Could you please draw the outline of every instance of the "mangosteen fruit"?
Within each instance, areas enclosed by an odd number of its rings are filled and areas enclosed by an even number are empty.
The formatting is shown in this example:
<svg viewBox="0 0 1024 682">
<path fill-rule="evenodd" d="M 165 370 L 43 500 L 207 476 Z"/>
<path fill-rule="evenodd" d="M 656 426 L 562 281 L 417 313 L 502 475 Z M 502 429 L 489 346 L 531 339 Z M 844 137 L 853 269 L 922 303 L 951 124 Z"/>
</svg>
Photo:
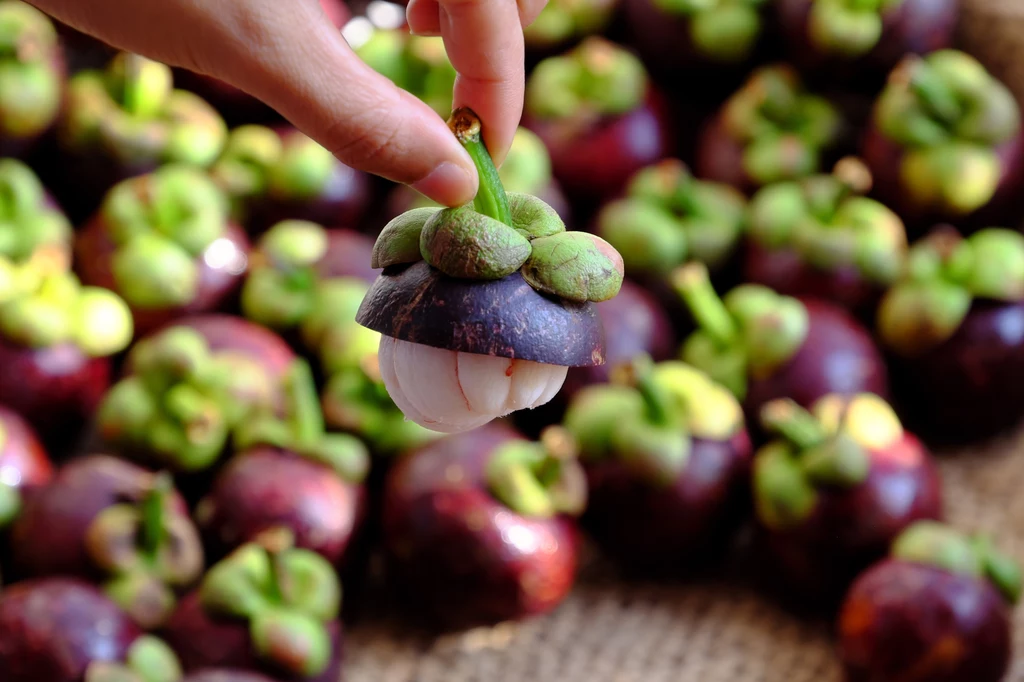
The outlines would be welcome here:
<svg viewBox="0 0 1024 682">
<path fill-rule="evenodd" d="M 831 174 L 819 174 L 798 180 L 775 183 L 759 190 L 750 201 L 747 225 L 747 239 L 743 267 L 744 281 L 769 287 L 784 296 L 813 296 L 833 302 L 855 313 L 860 318 L 873 319 L 876 306 L 882 295 L 902 274 L 907 252 L 906 230 L 900 218 L 883 204 L 865 196 L 871 187 L 871 174 L 859 159 L 848 157 L 839 162 Z"/>
<path fill-rule="evenodd" d="M 189 588 L 199 579 L 205 563 L 200 536 L 190 518 L 184 501 L 173 488 L 169 475 L 159 475 L 109 455 L 90 455 L 75 459 L 60 469 L 52 482 L 27 496 L 22 512 L 12 527 L 11 540 L 16 574 L 23 577 L 73 576 L 102 583 L 105 591 L 142 629 L 151 630 L 161 625 L 174 608 L 175 593 Z"/>
<path fill-rule="evenodd" d="M 669 73 L 710 71 L 722 75 L 748 63 L 755 54 L 761 39 L 764 26 L 762 10 L 766 0 L 623 0 L 623 13 L 630 39 L 646 62 L 659 72 Z"/>
<path fill-rule="evenodd" d="M 130 309 L 115 293 L 102 288 L 82 285 L 74 275 L 66 271 L 67 255 L 61 246 L 54 250 L 43 246 L 28 260 L 19 264 L 0 256 L 0 402 L 25 417 L 56 454 L 72 446 L 108 388 L 112 372 L 111 357 L 127 347 L 134 335 Z M 23 236 L 19 227 L 14 235 Z"/>
<path fill-rule="evenodd" d="M 291 369 L 296 356 L 293 350 L 276 334 L 264 326 L 252 323 L 239 316 L 213 313 L 189 316 L 177 320 L 150 336 L 155 336 L 168 330 L 179 327 L 185 327 L 201 335 L 211 350 L 216 353 L 237 353 L 250 359 L 262 367 L 272 378 L 283 379 Z"/>
<path fill-rule="evenodd" d="M 586 37 L 602 34 L 609 28 L 620 6 L 620 0 L 553 0 L 547 3 L 532 23 L 524 28 L 524 34 L 528 63 L 534 63 L 539 60 L 569 49 Z"/>
<path fill-rule="evenodd" d="M 521 619 L 551 611 L 561 603 L 573 585 L 577 563 L 578 535 L 574 518 L 586 505 L 586 478 L 575 456 L 573 439 L 565 430 L 551 426 L 540 442 L 528 441 L 506 425 L 491 424 L 474 431 L 440 439 L 396 461 L 388 474 L 384 491 L 382 525 L 388 576 L 414 613 L 445 628 L 461 628 Z"/>
<path fill-rule="evenodd" d="M 331 564 L 316 552 L 292 547 L 289 531 L 274 529 L 260 536 L 259 541 L 243 545 L 216 564 L 207 573 L 199 589 L 182 601 L 163 632 L 165 639 L 175 650 L 186 674 L 210 668 L 229 668 L 265 674 L 275 679 L 316 682 L 336 682 L 340 679 L 343 650 L 342 628 L 338 618 L 342 595 L 340 583 Z"/>
<path fill-rule="evenodd" d="M 845 126 L 841 113 L 825 98 L 808 91 L 795 70 L 786 64 L 770 64 L 756 69 L 736 93 L 730 96 L 701 132 L 697 145 L 695 171 L 703 179 L 729 184 L 749 193 L 767 184 L 804 177 L 819 172 L 844 136 Z"/>
<path fill-rule="evenodd" d="M 26 581 L 7 587 L 0 597 L 0 666 L 6 682 L 151 682 L 175 682 L 181 678 L 181 672 L 173 652 L 160 640 L 142 633 L 136 624 L 109 598 L 89 583 L 73 578 L 54 577 Z"/>
<path fill-rule="evenodd" d="M 358 56 L 370 67 L 393 82 L 397 86 L 417 97 L 442 117 L 451 115 L 456 72 L 448 57 L 443 40 L 440 36 L 417 36 L 410 34 L 406 27 L 371 27 L 365 35 L 353 36 L 349 43 Z"/>
<path fill-rule="evenodd" d="M 664 100 L 649 77 L 643 63 L 631 52 L 599 37 L 591 36 L 567 53 L 541 61 L 528 77 L 523 124 L 543 140 L 550 155 L 554 175 L 571 200 L 586 208 L 621 193 L 632 176 L 641 169 L 671 154 L 674 143 Z"/>
<path fill-rule="evenodd" d="M 846 677 L 851 682 L 892 682 L 914 678 L 936 682 L 996 682 L 1005 679 L 1011 660 L 1013 636 L 1011 613 L 1021 594 L 1021 569 L 1015 560 L 997 550 L 986 536 L 969 536 L 935 521 L 919 521 L 906 528 L 893 544 L 889 555 L 862 574 L 848 591 L 839 616 L 838 647 Z"/>
<path fill-rule="evenodd" d="M 905 275 L 881 300 L 877 321 L 878 336 L 890 355 L 890 368 L 896 400 L 906 421 L 927 440 L 943 445 L 957 445 L 993 437 L 1013 428 L 1024 415 L 1024 387 L 1018 379 L 1024 375 L 1024 236 L 1015 231 L 988 227 L 964 239 L 952 228 L 938 228 L 912 247 Z"/>
<path fill-rule="evenodd" d="M 706 267 L 698 263 L 690 263 L 673 274 L 676 287 L 697 321 L 698 329 L 683 342 L 681 358 L 731 390 L 742 402 L 755 433 L 759 413 L 764 404 L 779 398 L 790 398 L 804 408 L 828 394 L 873 393 L 887 398 L 889 390 L 888 374 L 884 358 L 869 334 L 852 315 L 836 305 L 820 299 L 783 296 L 762 285 L 743 284 L 720 298 L 711 285 Z"/>
<path fill-rule="evenodd" d="M 654 365 L 646 355 L 614 367 L 612 384 L 588 386 L 577 395 L 566 412 L 564 426 L 577 440 L 588 483 L 588 504 L 581 522 L 606 554 L 629 573 L 665 576 L 677 575 L 712 566 L 733 539 L 747 509 L 751 446 L 741 406 L 733 395 L 701 372 L 677 360 Z"/>
<path fill-rule="evenodd" d="M 220 115 L 207 103 L 192 93 L 174 89 L 171 67 L 131 54 L 121 53 L 112 60 L 105 70 L 82 71 L 71 78 L 64 112 L 56 125 L 59 156 L 49 170 L 53 177 L 50 185 L 76 225 L 85 220 L 96 210 L 110 188 L 128 178 L 149 173 L 164 164 L 177 163 L 204 169 L 218 159 L 227 137 L 227 127 Z"/>
<path fill-rule="evenodd" d="M 0 529 L 7 528 L 18 516 L 23 508 L 22 495 L 26 490 L 30 494 L 49 483 L 53 476 L 54 467 L 46 451 L 29 424 L 16 413 L 0 405 L 0 471 L 2 475 L 0 482 Z"/>
<path fill-rule="evenodd" d="M 202 171 L 180 164 L 173 164 L 117 184 L 107 194 L 99 211 L 78 233 L 75 244 L 78 268 L 84 282 L 118 292 L 131 306 L 138 334 L 145 334 L 182 315 L 214 311 L 228 304 L 240 287 L 247 267 L 249 243 L 242 229 L 229 218 L 225 197 Z"/>
<path fill-rule="evenodd" d="M 940 50 L 924 56 L 909 55 L 890 73 L 885 87 L 875 103 L 861 151 L 875 178 L 875 196 L 902 216 L 912 234 L 918 234 L 938 223 L 950 222 L 965 230 L 1018 222 L 1020 215 L 1017 199 L 1024 176 L 1024 150 L 1019 107 L 1010 90 L 971 56 L 955 50 Z"/>
<path fill-rule="evenodd" d="M 777 437 L 755 453 L 753 468 L 753 488 L 758 537 L 756 542 L 765 563 L 764 577 L 784 596 L 799 606 L 834 607 L 857 574 L 886 554 L 890 545 L 912 522 L 939 519 L 943 513 L 940 475 L 929 453 L 912 433 L 904 429 L 893 409 L 877 395 L 863 393 L 854 395 L 833 394 L 821 398 L 808 411 L 786 398 L 766 404 L 760 414 L 764 428 Z"/>
<path fill-rule="evenodd" d="M 14 158 L 2 158 L 0 162 L 0 255 L 16 264 L 34 263 L 41 267 L 54 270 L 65 270 L 70 268 L 73 230 L 70 222 L 58 206 L 33 170 L 23 162 Z M 3 7 L 0 3 L 0 15 Z"/>
<path fill-rule="evenodd" d="M 569 366 L 588 366 L 603 363 L 603 331 L 593 304 L 616 296 L 623 280 L 622 258 L 606 241 L 585 232 L 568 232 L 553 208 L 532 195 L 506 194 L 493 163 L 480 138 L 480 120 L 470 111 L 462 108 L 454 113 L 449 124 L 476 164 L 482 182 L 473 204 L 450 209 L 414 209 L 394 219 L 384 228 L 375 245 L 372 266 L 384 268 L 359 307 L 356 322 L 380 334 L 379 370 L 392 400 L 410 420 L 438 432 L 466 431 L 518 410 L 536 407 L 551 400 L 563 383 Z"/>
<path fill-rule="evenodd" d="M 31 153 L 40 139 L 52 129 L 60 113 L 66 85 L 66 65 L 62 47 L 54 25 L 49 17 L 27 3 L 11 1 L 0 2 L 0 64 L 3 68 L 4 77 L 0 84 L 0 157 L 25 157 Z"/>
</svg>

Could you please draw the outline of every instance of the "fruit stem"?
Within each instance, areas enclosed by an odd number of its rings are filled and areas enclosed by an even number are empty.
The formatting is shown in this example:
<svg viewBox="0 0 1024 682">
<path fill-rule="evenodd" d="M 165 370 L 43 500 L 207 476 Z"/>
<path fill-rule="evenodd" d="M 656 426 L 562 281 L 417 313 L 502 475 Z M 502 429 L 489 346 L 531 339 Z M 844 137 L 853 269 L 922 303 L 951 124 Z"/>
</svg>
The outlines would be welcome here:
<svg viewBox="0 0 1024 682">
<path fill-rule="evenodd" d="M 286 577 L 283 568 L 283 554 L 294 546 L 294 537 L 289 529 L 282 527 L 274 527 L 262 533 L 257 537 L 256 542 L 265 550 L 268 561 L 270 600 L 278 604 L 285 603 L 287 595 Z"/>
<path fill-rule="evenodd" d="M 143 553 L 152 559 L 156 557 L 165 539 L 165 525 L 164 520 L 165 508 L 172 484 L 172 480 L 168 472 L 161 472 L 155 476 L 151 489 L 147 493 L 141 503 L 142 526 L 140 539 Z"/>
<path fill-rule="evenodd" d="M 648 412 L 648 417 L 651 423 L 661 426 L 668 425 L 672 420 L 672 413 L 669 407 L 668 397 L 662 386 L 655 381 L 653 375 L 654 362 L 648 354 L 639 354 L 629 361 L 612 369 L 612 379 L 613 383 L 633 386 L 641 395 Z"/>
<path fill-rule="evenodd" d="M 508 199 L 497 169 L 481 137 L 482 124 L 478 116 L 470 108 L 460 108 L 453 112 L 448 122 L 449 127 L 466 150 L 477 169 L 479 178 L 479 188 L 473 203 L 476 211 L 495 219 L 507 225 L 511 225 L 511 215 Z"/>
<path fill-rule="evenodd" d="M 910 77 L 910 87 L 928 111 L 943 123 L 951 124 L 958 120 L 961 114 L 961 108 L 954 93 L 943 80 L 922 61 L 918 61 Z"/>
<path fill-rule="evenodd" d="M 721 347 L 731 346 L 738 338 L 738 330 L 732 316 L 713 287 L 707 268 L 703 263 L 693 262 L 680 267 L 672 275 L 672 282 L 676 290 L 683 299 L 701 328 Z"/>
<path fill-rule="evenodd" d="M 762 408 L 760 419 L 765 429 L 776 433 L 803 450 L 812 448 L 823 443 L 828 439 L 828 435 L 820 422 L 809 412 L 790 399 L 780 399 L 768 403 Z"/>
<path fill-rule="evenodd" d="M 295 441 L 293 446 L 300 449 L 316 446 L 325 430 L 320 400 L 310 366 L 304 359 L 297 359 L 293 363 L 285 380 L 285 388 L 289 409 L 289 419 Z"/>
</svg>

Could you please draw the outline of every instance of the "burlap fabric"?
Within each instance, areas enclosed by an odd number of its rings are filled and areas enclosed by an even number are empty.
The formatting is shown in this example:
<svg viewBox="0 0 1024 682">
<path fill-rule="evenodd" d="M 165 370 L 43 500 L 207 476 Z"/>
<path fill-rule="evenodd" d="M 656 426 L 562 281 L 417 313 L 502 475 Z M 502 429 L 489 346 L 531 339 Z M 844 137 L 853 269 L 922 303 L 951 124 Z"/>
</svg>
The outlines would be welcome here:
<svg viewBox="0 0 1024 682">
<path fill-rule="evenodd" d="M 484 629 L 432 639 L 404 628 L 397 615 L 378 614 L 362 620 L 351 629 L 348 682 L 835 682 L 842 678 L 835 656 L 830 623 L 810 623 L 792 616 L 737 582 L 667 586 L 626 584 L 617 580 L 610 568 L 597 558 L 586 563 L 574 593 L 554 614 L 524 624 Z M 1008 551 L 1024 562 L 1024 432 L 1017 436 L 942 457 L 949 519 L 966 530 L 988 532 Z M 1024 102 L 1024 0 L 965 0 L 961 44 L 1007 82 Z M 1017 612 L 1017 660 L 1007 680 L 1024 681 L 1024 605 Z"/>
</svg>

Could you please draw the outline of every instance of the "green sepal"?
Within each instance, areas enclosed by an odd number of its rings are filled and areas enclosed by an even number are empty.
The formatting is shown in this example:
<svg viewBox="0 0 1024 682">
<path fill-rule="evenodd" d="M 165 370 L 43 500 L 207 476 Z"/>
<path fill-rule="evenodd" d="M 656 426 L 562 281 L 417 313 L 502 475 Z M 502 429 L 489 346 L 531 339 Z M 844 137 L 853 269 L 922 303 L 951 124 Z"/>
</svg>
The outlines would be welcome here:
<svg viewBox="0 0 1024 682">
<path fill-rule="evenodd" d="M 755 506 L 759 521 L 768 528 L 781 531 L 797 526 L 808 519 L 816 507 L 819 495 L 802 470 L 800 463 L 792 449 L 786 443 L 776 442 L 762 448 L 755 457 L 753 467 L 753 482 Z"/>
<path fill-rule="evenodd" d="M 637 274 L 642 273 L 657 276 L 665 276 L 684 261 L 688 252 L 687 235 L 677 219 L 662 208 L 641 200 L 628 198 L 614 201 L 603 208 L 598 218 L 598 231 L 622 256 L 626 272 Z"/>
<path fill-rule="evenodd" d="M 508 192 L 507 196 L 509 203 L 512 227 L 524 237 L 531 241 L 538 238 L 549 237 L 565 232 L 565 224 L 556 211 L 548 204 L 535 196 L 527 194 Z"/>
<path fill-rule="evenodd" d="M 612 431 L 612 446 L 615 450 L 617 459 L 623 462 L 635 472 L 659 485 L 669 485 L 677 480 L 685 470 L 691 453 L 692 441 L 686 429 L 678 425 L 657 425 L 641 419 L 622 420 Z"/>
<path fill-rule="evenodd" d="M 692 17 L 690 25 L 690 38 L 699 53 L 715 61 L 723 63 L 738 63 L 748 58 L 756 45 L 762 30 L 762 20 L 755 2 L 735 2 L 731 3 L 721 3 L 710 9 L 697 13 Z"/>
<path fill-rule="evenodd" d="M 0 482 L 0 529 L 5 529 L 11 525 L 21 512 L 22 506 L 22 501 L 21 494 L 18 488 L 5 483 Z M 3 450 L 3 426 L 0 424 L 0 450 Z"/>
<path fill-rule="evenodd" d="M 340 162 L 326 149 L 310 138 L 300 133 L 293 132 L 284 140 L 279 158 L 268 170 L 268 190 L 271 195 L 294 200 L 309 200 L 321 195 Z"/>
<path fill-rule="evenodd" d="M 622 258 L 614 248 L 600 237 L 584 232 L 564 232 L 552 236 L 537 238 L 531 242 L 532 252 L 522 267 L 522 276 L 534 289 L 570 300 L 580 302 L 592 301 L 597 302 L 608 300 L 617 295 L 623 280 L 624 268 Z"/>
<path fill-rule="evenodd" d="M 984 573 L 984 566 L 970 539 L 958 531 L 937 521 L 918 521 L 905 529 L 894 542 L 891 549 L 891 556 L 906 561 L 928 564 L 955 573 L 981 578 Z"/>
<path fill-rule="evenodd" d="M 490 456 L 484 474 L 488 488 L 497 499 L 517 513 L 531 518 L 549 518 L 562 514 L 576 516 L 585 510 L 587 495 L 586 477 L 576 458 L 577 444 L 568 430 L 558 427 L 550 427 L 541 435 L 541 442 L 514 440 L 500 445 Z"/>
<path fill-rule="evenodd" d="M 871 465 L 870 456 L 863 446 L 851 436 L 841 432 L 831 439 L 802 453 L 800 459 L 800 463 L 806 475 L 815 483 L 849 488 L 862 483 L 867 479 Z"/>
<path fill-rule="evenodd" d="M 262 658 L 272 662 L 276 667 L 289 674 L 304 677 L 312 677 L 322 674 L 330 663 L 332 655 L 331 639 L 326 627 L 321 623 L 303 614 L 287 610 L 270 609 L 255 616 L 250 623 L 250 633 L 254 647 Z"/>
<path fill-rule="evenodd" d="M 610 456 L 613 451 L 612 439 L 616 424 L 621 420 L 640 419 L 644 408 L 642 396 L 635 390 L 626 386 L 604 385 L 593 385 L 582 389 L 574 398 L 568 407 L 563 419 L 563 426 L 570 431 L 578 443 L 581 460 L 600 460 Z"/>
<path fill-rule="evenodd" d="M 418 262 L 423 259 L 420 249 L 420 239 L 423 228 L 428 219 L 441 209 L 432 207 L 425 207 L 412 209 L 391 220 L 383 229 L 377 238 L 372 253 L 371 268 L 383 268 L 394 265 Z"/>
<path fill-rule="evenodd" d="M 466 207 L 439 210 L 427 220 L 420 235 L 420 253 L 428 263 L 450 277 L 478 280 L 496 280 L 512 274 L 526 263 L 531 254 L 531 242 L 511 226 L 477 212 L 473 207 Z"/>
<path fill-rule="evenodd" d="M 808 36 L 817 47 L 829 53 L 838 54 L 846 58 L 855 58 L 868 53 L 879 43 L 883 32 L 884 20 L 877 6 L 865 8 L 851 7 L 847 0 L 818 0 L 811 5 L 808 21 Z"/>
</svg>

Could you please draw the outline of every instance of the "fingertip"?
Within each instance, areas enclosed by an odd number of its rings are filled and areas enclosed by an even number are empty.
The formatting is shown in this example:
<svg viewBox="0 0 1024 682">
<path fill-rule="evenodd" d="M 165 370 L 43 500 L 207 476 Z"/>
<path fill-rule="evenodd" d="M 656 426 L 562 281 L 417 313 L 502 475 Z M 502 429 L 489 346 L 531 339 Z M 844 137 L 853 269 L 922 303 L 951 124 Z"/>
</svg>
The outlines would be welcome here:
<svg viewBox="0 0 1024 682">
<path fill-rule="evenodd" d="M 412 184 L 412 188 L 436 202 L 449 207 L 459 206 L 471 202 L 476 195 L 478 184 L 478 177 L 476 172 L 456 163 L 449 161 L 443 161 L 423 178 Z"/>
</svg>

